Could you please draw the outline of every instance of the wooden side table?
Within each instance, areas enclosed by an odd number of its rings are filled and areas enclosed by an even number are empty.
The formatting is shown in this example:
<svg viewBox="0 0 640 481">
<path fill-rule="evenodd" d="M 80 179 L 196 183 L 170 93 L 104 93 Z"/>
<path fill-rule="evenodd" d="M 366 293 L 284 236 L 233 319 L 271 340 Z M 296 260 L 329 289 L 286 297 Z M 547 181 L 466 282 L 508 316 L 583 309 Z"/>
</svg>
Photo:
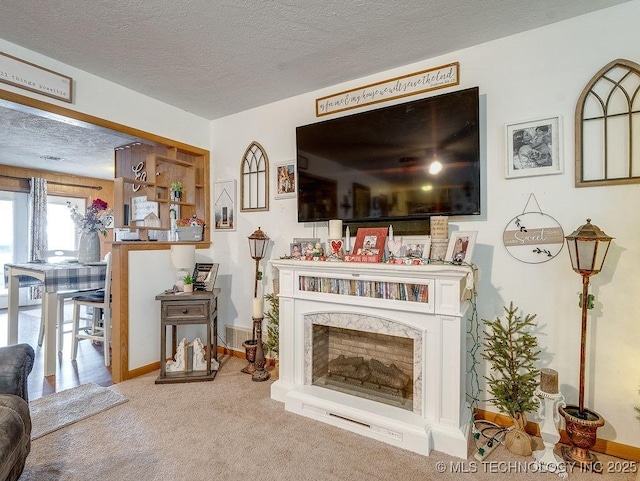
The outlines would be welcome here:
<svg viewBox="0 0 640 481">
<path fill-rule="evenodd" d="M 161 293 L 154 298 L 161 301 L 160 376 L 156 379 L 155 384 L 203 381 L 209 381 L 214 379 L 218 371 L 211 368 L 212 351 L 213 349 L 213 358 L 217 360 L 217 298 L 221 290 L 217 288 L 212 291 L 196 291 L 191 293 L 169 294 Z M 172 356 L 175 356 L 177 348 L 177 327 L 183 325 L 192 325 L 194 324 L 202 324 L 206 325 L 207 338 L 205 348 L 206 370 L 202 371 L 166 372 L 166 356 L 166 330 L 169 325 L 172 329 Z"/>
</svg>

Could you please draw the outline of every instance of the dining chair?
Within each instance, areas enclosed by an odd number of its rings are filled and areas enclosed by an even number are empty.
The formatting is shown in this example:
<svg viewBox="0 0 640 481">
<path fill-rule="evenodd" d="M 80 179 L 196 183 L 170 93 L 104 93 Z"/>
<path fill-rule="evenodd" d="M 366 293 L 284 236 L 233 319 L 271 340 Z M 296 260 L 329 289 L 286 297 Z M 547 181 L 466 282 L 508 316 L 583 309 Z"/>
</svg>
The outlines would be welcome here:
<svg viewBox="0 0 640 481">
<path fill-rule="evenodd" d="M 69 326 L 72 322 L 72 318 L 66 319 L 65 314 L 65 305 L 66 301 L 81 293 L 86 293 L 96 291 L 96 289 L 79 289 L 74 290 L 65 290 L 57 292 L 57 317 L 56 321 L 57 331 L 57 348 L 59 352 L 63 352 L 64 334 L 72 332 L 70 328 L 65 331 L 65 325 Z M 61 262 L 77 260 L 78 254 L 78 250 L 69 250 L 58 249 L 54 250 L 40 251 L 40 259 L 49 262 Z M 44 339 L 44 304 L 42 307 L 40 327 L 38 341 L 38 346 L 42 346 Z"/>
<path fill-rule="evenodd" d="M 106 269 L 105 288 L 97 291 L 86 293 L 81 293 L 73 297 L 74 304 L 72 326 L 72 350 L 71 359 L 75 360 L 77 356 L 78 344 L 79 340 L 86 339 L 102 342 L 104 354 L 105 366 L 110 366 L 111 315 L 111 276 L 112 270 L 111 253 L 107 253 L 104 258 L 106 265 Z M 93 309 L 91 318 L 81 317 L 81 307 Z M 81 321 L 89 322 L 81 325 Z"/>
</svg>

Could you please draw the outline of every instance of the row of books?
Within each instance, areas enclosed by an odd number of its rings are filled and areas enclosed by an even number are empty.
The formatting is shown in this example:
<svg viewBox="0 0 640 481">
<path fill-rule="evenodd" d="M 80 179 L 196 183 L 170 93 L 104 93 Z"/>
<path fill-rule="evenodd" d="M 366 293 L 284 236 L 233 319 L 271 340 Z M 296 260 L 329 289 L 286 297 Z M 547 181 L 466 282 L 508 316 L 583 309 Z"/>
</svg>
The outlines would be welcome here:
<svg viewBox="0 0 640 481">
<path fill-rule="evenodd" d="M 299 277 L 299 289 L 305 291 L 354 296 L 427 303 L 429 299 L 429 286 L 424 284 L 371 281 L 366 280 L 346 279 L 306 276 Z"/>
</svg>

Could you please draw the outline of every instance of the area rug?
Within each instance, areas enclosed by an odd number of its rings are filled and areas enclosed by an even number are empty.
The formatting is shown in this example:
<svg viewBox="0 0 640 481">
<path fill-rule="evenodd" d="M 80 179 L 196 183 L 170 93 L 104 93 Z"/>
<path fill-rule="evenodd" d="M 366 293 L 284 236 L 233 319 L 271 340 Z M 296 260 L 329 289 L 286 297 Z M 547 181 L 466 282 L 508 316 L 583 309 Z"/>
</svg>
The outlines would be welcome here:
<svg viewBox="0 0 640 481">
<path fill-rule="evenodd" d="M 30 402 L 30 409 L 32 420 L 32 441 L 47 434 L 116 406 L 128 400 L 125 396 L 111 389 L 92 383 L 83 385 L 43 397 Z"/>
</svg>

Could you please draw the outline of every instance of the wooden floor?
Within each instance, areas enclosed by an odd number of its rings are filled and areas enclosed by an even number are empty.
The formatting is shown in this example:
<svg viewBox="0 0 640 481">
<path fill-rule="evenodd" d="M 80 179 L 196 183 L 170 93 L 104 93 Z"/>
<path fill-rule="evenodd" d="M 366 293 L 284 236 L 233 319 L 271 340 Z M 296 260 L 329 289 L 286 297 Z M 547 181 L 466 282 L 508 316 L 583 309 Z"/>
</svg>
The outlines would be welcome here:
<svg viewBox="0 0 640 481">
<path fill-rule="evenodd" d="M 58 353 L 58 360 L 55 376 L 44 377 L 43 348 L 37 345 L 40 321 L 40 306 L 21 308 L 19 314 L 19 324 L 18 343 L 29 343 L 34 349 L 36 355 L 33 369 L 28 380 L 30 401 L 50 394 L 91 382 L 104 386 L 113 385 L 110 368 L 105 366 L 102 347 L 100 343 L 95 344 L 88 340 L 81 341 L 78 346 L 78 355 L 75 361 L 71 361 L 71 333 L 65 334 L 64 339 L 63 351 Z M 7 329 L 7 309 L 0 309 L 0 328 L 4 333 Z M 66 308 L 70 315 L 70 303 Z M 0 345 L 6 345 L 6 338 L 3 344 L 0 340 Z"/>
</svg>

